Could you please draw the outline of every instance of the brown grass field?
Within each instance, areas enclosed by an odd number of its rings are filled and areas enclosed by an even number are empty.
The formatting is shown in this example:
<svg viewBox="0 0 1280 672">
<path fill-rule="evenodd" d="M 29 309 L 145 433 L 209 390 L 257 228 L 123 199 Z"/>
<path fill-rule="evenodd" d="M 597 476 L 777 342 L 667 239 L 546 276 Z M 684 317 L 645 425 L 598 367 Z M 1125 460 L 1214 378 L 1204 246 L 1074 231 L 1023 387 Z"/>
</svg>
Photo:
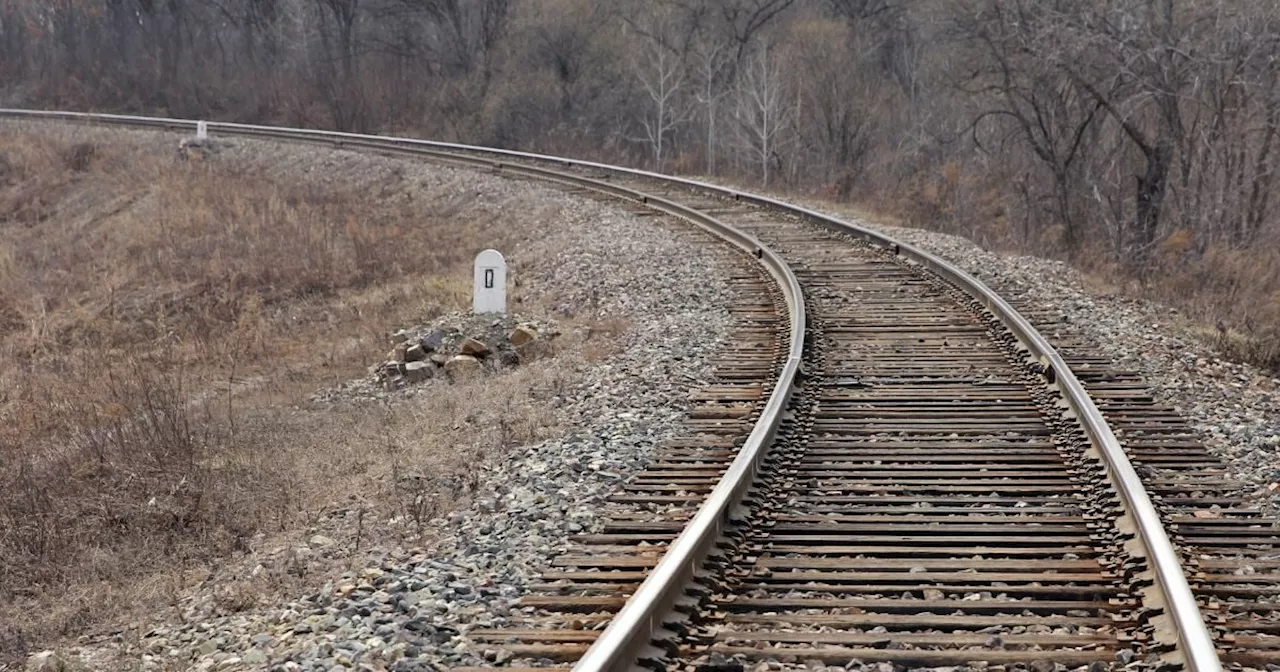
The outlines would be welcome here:
<svg viewBox="0 0 1280 672">
<path fill-rule="evenodd" d="M 401 475 L 412 470 L 462 474 L 481 456 L 554 432 L 554 419 L 517 391 L 562 383 L 551 360 L 519 368 L 501 381 L 478 379 L 455 385 L 453 393 L 422 400 L 409 413 L 376 406 L 318 409 L 306 401 L 316 389 L 358 376 L 386 350 L 389 331 L 467 305 L 471 257 L 486 245 L 507 243 L 509 235 L 463 205 L 434 209 L 406 196 L 416 187 L 396 169 L 344 176 L 330 165 L 312 175 L 299 148 L 265 159 L 234 151 L 203 161 L 178 161 L 175 137 L 85 129 L 0 125 L 0 651 L 14 661 L 29 649 L 128 619 L 131 612 L 174 603 L 181 590 L 265 536 L 297 534 L 329 507 L 356 505 L 420 521 L 452 505 L 447 494 L 404 491 Z M 568 336 L 561 350 L 577 348 Z"/>
</svg>

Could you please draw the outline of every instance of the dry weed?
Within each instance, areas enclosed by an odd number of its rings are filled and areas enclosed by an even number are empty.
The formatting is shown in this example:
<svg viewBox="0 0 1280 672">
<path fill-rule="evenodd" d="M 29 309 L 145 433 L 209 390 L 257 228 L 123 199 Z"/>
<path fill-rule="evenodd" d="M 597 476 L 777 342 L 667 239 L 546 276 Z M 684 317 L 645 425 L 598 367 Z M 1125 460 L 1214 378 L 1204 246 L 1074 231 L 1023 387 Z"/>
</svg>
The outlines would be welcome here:
<svg viewBox="0 0 1280 672">
<path fill-rule="evenodd" d="M 167 139 L 150 145 L 109 131 L 0 128 L 0 384 L 0 651 L 16 660 L 29 647 L 127 615 L 129 604 L 145 609 L 172 603 L 196 579 L 265 536 L 290 533 L 328 506 L 366 496 L 369 505 L 424 521 L 466 494 L 468 468 L 483 457 L 544 435 L 553 423 L 545 407 L 518 391 L 559 384 L 551 362 L 456 384 L 448 395 L 423 395 L 417 406 L 374 415 L 363 409 L 317 411 L 303 402 L 316 388 L 356 376 L 385 349 L 388 328 L 466 306 L 471 258 L 477 249 L 505 242 L 500 231 L 467 221 L 464 207 L 447 219 L 426 219 L 412 202 L 385 197 L 404 188 L 400 176 L 388 175 L 382 192 L 286 177 L 246 158 L 178 162 Z M 249 609 L 255 598 L 298 578 L 285 575 L 250 576 L 218 597 L 225 609 Z"/>
<path fill-rule="evenodd" d="M 1142 288 L 1143 292 L 1185 310 L 1193 318 L 1208 326 L 1200 330 L 1207 342 L 1212 343 L 1232 358 L 1280 372 L 1280 247 L 1273 245 L 1244 250 L 1213 246 L 1199 253 L 1191 249 L 1195 242 L 1183 231 L 1174 233 L 1162 246 L 1154 261 L 1155 269 Z"/>
</svg>

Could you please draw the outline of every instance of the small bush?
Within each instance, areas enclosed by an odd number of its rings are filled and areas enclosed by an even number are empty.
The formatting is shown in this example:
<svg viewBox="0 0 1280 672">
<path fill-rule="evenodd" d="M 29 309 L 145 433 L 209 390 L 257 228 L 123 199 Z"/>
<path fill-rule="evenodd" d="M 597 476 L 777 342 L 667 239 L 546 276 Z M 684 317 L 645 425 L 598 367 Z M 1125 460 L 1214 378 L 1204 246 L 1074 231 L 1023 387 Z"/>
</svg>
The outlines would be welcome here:
<svg viewBox="0 0 1280 672">
<path fill-rule="evenodd" d="M 66 150 L 63 155 L 65 163 L 68 169 L 78 173 L 82 173 L 87 171 L 91 168 L 97 149 L 92 143 L 80 142 L 73 145 Z"/>
<path fill-rule="evenodd" d="M 1245 250 L 1218 245 L 1197 253 L 1189 234 L 1180 229 L 1167 239 L 1153 259 L 1153 269 L 1142 291 L 1155 298 L 1185 310 L 1191 317 L 1205 324 L 1221 326 L 1206 332 L 1210 341 L 1230 357 L 1280 372 L 1280 246 L 1260 245 Z"/>
</svg>

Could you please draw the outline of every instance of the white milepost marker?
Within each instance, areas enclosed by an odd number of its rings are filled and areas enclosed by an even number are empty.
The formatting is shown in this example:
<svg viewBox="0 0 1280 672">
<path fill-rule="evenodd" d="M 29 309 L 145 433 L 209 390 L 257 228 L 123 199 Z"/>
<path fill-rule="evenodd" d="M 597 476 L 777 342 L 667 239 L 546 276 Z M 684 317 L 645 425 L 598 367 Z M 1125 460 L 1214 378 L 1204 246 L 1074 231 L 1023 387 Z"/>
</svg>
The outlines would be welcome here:
<svg viewBox="0 0 1280 672">
<path fill-rule="evenodd" d="M 473 312 L 477 314 L 488 313 L 506 313 L 506 285 L 507 265 L 501 253 L 492 249 L 486 249 L 477 255 L 474 266 Z"/>
<path fill-rule="evenodd" d="M 198 121 L 197 124 L 196 141 L 205 141 L 208 137 L 208 130 L 207 121 Z"/>
</svg>

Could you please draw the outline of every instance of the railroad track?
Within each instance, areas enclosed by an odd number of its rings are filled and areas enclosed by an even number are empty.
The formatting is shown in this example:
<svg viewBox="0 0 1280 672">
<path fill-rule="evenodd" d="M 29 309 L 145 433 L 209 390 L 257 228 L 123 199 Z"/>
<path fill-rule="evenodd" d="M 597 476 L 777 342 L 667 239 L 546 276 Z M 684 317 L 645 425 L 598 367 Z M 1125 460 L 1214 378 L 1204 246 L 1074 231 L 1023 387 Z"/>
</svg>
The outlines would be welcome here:
<svg viewBox="0 0 1280 672">
<path fill-rule="evenodd" d="M 759 269 L 732 279 L 739 288 L 736 341 L 717 367 L 717 381 L 694 393 L 687 435 L 660 448 L 654 462 L 619 491 L 601 531 L 580 537 L 575 551 L 558 559 L 506 628 L 467 633 L 475 645 L 504 650 L 508 667 L 574 666 L 583 672 L 634 667 L 715 671 L 848 665 L 1054 670 L 1067 668 L 1180 667 L 1201 671 L 1280 664 L 1280 548 L 1275 526 L 1197 442 L 1174 411 L 1156 405 L 1142 380 L 1097 358 L 1057 315 L 1037 308 L 1029 313 L 1047 336 L 990 289 L 936 257 L 866 230 L 751 194 L 641 172 L 563 159 L 404 139 L 212 123 L 211 132 L 415 155 L 545 181 L 679 216 L 759 259 Z M 0 116 L 190 130 L 194 121 L 0 110 Z"/>
</svg>

